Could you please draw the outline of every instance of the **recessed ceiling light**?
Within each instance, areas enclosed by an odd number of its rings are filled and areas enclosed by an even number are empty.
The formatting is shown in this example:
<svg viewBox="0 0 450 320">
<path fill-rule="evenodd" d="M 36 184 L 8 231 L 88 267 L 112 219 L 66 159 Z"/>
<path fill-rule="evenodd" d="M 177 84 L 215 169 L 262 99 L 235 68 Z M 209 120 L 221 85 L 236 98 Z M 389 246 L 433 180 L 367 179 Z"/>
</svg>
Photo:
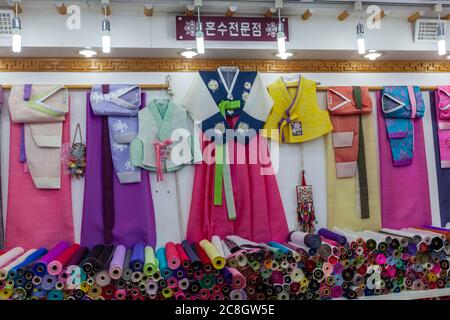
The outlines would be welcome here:
<svg viewBox="0 0 450 320">
<path fill-rule="evenodd" d="M 283 53 L 278 52 L 274 53 L 274 55 L 283 60 L 285 60 L 293 56 L 294 54 L 291 52 L 287 51 Z"/>
<path fill-rule="evenodd" d="M 90 58 L 98 54 L 97 51 L 96 51 L 91 48 L 85 48 L 80 50 L 77 52 L 81 55 L 82 55 L 87 58 Z"/>
<path fill-rule="evenodd" d="M 450 60 L 450 53 L 449 53 L 445 56 L 446 58 L 446 59 Z"/>
<path fill-rule="evenodd" d="M 186 49 L 186 50 L 179 52 L 180 55 L 186 58 L 190 59 L 198 55 L 198 53 L 194 50 L 190 49 Z"/>
<path fill-rule="evenodd" d="M 384 53 L 376 50 L 370 50 L 363 56 L 367 59 L 371 60 L 375 60 L 383 55 L 384 55 Z"/>
</svg>

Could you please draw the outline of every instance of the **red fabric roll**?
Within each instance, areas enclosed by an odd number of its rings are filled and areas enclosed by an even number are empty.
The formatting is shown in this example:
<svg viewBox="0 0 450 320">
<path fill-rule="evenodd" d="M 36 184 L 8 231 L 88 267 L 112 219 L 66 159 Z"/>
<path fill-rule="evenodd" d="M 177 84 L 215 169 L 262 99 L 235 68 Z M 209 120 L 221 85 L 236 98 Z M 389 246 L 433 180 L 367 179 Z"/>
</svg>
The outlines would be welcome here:
<svg viewBox="0 0 450 320">
<path fill-rule="evenodd" d="M 198 242 L 195 242 L 195 249 L 203 265 L 210 265 L 212 264 L 209 258 L 204 250 L 199 244 Z"/>
<path fill-rule="evenodd" d="M 73 244 L 60 255 L 55 259 L 55 261 L 59 261 L 62 265 L 63 267 L 66 266 L 66 265 L 75 253 L 79 250 L 80 250 L 80 245 L 78 244 Z"/>
<path fill-rule="evenodd" d="M 181 265 L 186 268 L 189 267 L 190 263 L 190 262 L 189 258 L 181 245 L 182 244 L 177 244 L 175 245 L 178 253 L 178 255 L 180 259 Z"/>
<path fill-rule="evenodd" d="M 180 265 L 180 258 L 178 254 L 178 252 L 174 243 L 172 242 L 168 242 L 165 247 L 166 251 L 166 257 L 168 265 L 168 267 L 172 270 L 178 269 L 178 268 Z"/>
</svg>

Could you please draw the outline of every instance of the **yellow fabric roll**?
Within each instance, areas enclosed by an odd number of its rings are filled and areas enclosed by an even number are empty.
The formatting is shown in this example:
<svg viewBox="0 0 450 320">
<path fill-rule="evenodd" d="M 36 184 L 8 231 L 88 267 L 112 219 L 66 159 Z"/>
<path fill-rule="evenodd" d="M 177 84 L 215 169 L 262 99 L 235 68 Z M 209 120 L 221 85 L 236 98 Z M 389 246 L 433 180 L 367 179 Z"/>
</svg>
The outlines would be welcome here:
<svg viewBox="0 0 450 320">
<path fill-rule="evenodd" d="M 333 226 L 355 230 L 379 230 L 381 227 L 381 220 L 379 172 L 377 162 L 376 147 L 376 142 L 372 114 L 362 115 L 362 120 L 365 148 L 366 167 L 368 186 L 370 217 L 367 219 L 361 219 L 359 200 L 359 188 L 357 176 L 349 178 L 343 178 L 337 179 L 334 154 L 331 134 L 326 136 L 327 164 L 327 179 L 328 183 L 327 187 L 328 193 L 327 197 L 328 203 L 328 228 Z"/>
<path fill-rule="evenodd" d="M 199 243 L 206 253 L 211 261 L 214 267 L 214 268 L 219 270 L 224 268 L 226 264 L 226 261 L 224 257 L 220 256 L 219 252 L 215 246 L 209 241 L 205 239 L 206 240 L 201 240 Z"/>
<path fill-rule="evenodd" d="M 328 133 L 333 129 L 328 112 L 320 109 L 317 101 L 316 88 L 316 82 L 300 77 L 300 84 L 298 87 L 298 81 L 294 82 L 286 82 L 280 77 L 277 81 L 268 86 L 269 93 L 274 103 L 270 114 L 264 126 L 263 136 L 282 142 L 283 134 L 286 143 L 298 143 L 308 141 L 319 137 Z M 281 122 L 280 127 L 281 131 L 278 133 L 280 120 Z M 291 87 L 292 84 L 297 84 L 297 87 Z M 285 119 L 288 115 L 290 119 Z"/>
<path fill-rule="evenodd" d="M 158 261 L 156 260 L 154 251 L 152 247 L 146 245 L 145 250 L 145 258 L 144 269 L 143 271 L 145 275 L 150 276 L 154 275 L 158 270 Z"/>
</svg>

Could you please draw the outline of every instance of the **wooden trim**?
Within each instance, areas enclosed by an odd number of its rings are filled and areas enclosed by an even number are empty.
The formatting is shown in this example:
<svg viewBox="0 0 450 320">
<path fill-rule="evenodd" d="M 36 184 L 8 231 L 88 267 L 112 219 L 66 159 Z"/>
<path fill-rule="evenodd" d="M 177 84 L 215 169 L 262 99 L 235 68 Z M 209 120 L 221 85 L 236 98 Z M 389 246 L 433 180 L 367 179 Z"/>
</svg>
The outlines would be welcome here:
<svg viewBox="0 0 450 320">
<path fill-rule="evenodd" d="M 231 65 L 239 67 L 243 71 L 280 72 L 307 72 L 316 73 L 349 72 L 389 73 L 394 72 L 402 73 L 441 72 L 450 73 L 450 61 L 445 60 L 427 61 L 335 61 L 327 60 L 322 61 L 316 60 L 247 60 L 213 59 L 194 59 L 190 60 L 182 59 L 107 59 L 64 58 L 1 58 L 0 63 L 0 72 L 194 72 L 200 70 L 214 70 L 223 65 Z"/>
</svg>

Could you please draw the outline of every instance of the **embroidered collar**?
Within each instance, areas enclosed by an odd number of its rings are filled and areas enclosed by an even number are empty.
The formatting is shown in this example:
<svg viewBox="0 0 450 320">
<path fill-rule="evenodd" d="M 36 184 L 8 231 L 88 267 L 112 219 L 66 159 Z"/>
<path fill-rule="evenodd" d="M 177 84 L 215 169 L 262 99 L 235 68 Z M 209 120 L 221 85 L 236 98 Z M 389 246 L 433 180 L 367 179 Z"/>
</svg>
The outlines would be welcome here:
<svg viewBox="0 0 450 320">
<path fill-rule="evenodd" d="M 64 88 L 64 86 L 56 86 L 50 90 L 39 95 L 32 96 L 30 100 L 25 104 L 29 107 L 33 109 L 47 114 L 53 116 L 57 117 L 64 116 L 68 112 L 67 99 L 67 89 Z M 45 102 L 49 98 L 61 90 L 64 90 L 66 94 L 61 102 L 65 108 L 56 108 Z"/>
<path fill-rule="evenodd" d="M 227 94 L 227 98 L 230 100 L 233 100 L 233 90 L 240 72 L 239 68 L 229 67 L 218 67 L 217 71 Z M 235 70 L 235 72 L 234 76 L 230 85 L 225 80 L 222 70 L 226 71 L 231 70 Z"/>
<path fill-rule="evenodd" d="M 344 101 L 339 104 L 333 107 L 329 107 L 329 109 L 331 112 L 336 110 L 340 108 L 349 103 L 353 104 L 352 103 L 352 100 L 348 98 L 343 94 L 331 88 L 327 90 L 328 91 L 335 94 L 340 97 Z M 328 101 L 330 105 L 331 104 L 330 97 L 328 97 Z"/>
<path fill-rule="evenodd" d="M 175 105 L 170 99 L 166 99 L 156 100 L 157 99 L 150 101 L 146 108 L 149 110 L 157 124 L 159 130 L 158 133 L 158 137 L 161 141 L 166 139 L 170 136 L 171 132 L 171 126 L 172 122 L 171 121 L 173 114 Z M 157 105 L 162 103 L 166 103 L 167 107 L 164 114 L 162 116 Z"/>
</svg>

